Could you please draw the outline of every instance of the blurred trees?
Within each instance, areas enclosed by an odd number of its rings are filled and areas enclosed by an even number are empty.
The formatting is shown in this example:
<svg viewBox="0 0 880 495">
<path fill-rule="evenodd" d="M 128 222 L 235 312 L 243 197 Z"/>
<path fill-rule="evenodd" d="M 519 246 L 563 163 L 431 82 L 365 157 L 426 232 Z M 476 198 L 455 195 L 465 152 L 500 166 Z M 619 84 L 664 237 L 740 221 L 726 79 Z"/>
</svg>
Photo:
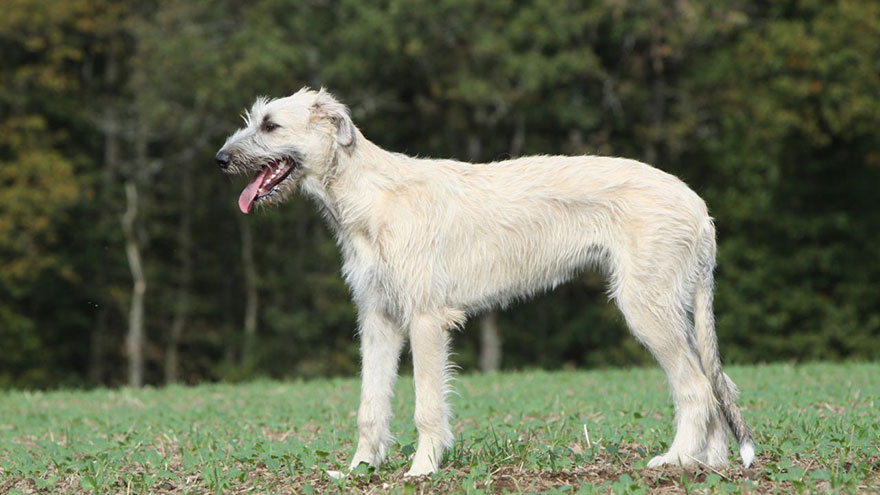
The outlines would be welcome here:
<svg viewBox="0 0 880 495">
<path fill-rule="evenodd" d="M 880 357 L 880 261 L 872 253 L 880 231 L 880 137 L 880 5 L 869 0 L 674 2 L 616 0 L 586 4 L 565 1 L 285 0 L 178 2 L 15 0 L 5 4 L 0 33 L 0 387 L 126 383 L 128 357 L 141 353 L 144 383 L 352 373 L 357 369 L 354 311 L 340 277 L 337 247 L 311 205 L 300 197 L 279 209 L 242 218 L 233 206 L 240 185 L 217 172 L 210 157 L 239 122 L 236 117 L 257 95 L 284 96 L 304 85 L 325 85 L 350 105 L 357 124 L 368 137 L 386 148 L 411 154 L 488 161 L 520 154 L 597 153 L 639 158 L 682 177 L 707 200 L 720 232 L 716 308 L 723 355 L 734 361 Z M 601 277 L 587 272 L 569 285 L 496 315 L 504 347 L 503 366 L 622 365 L 649 361 L 605 299 Z M 457 362 L 476 368 L 480 332 L 474 322 L 456 338 Z M 132 335 L 134 311 L 140 311 L 142 333 Z M 135 248 L 142 270 L 132 270 L 131 248 Z"/>
<path fill-rule="evenodd" d="M 880 304 L 879 266 L 868 259 L 880 239 L 880 199 L 876 193 L 880 180 L 880 143 L 877 132 L 880 120 L 880 6 L 875 2 L 804 2 L 797 8 L 781 3 L 754 10 L 760 29 L 742 33 L 737 43 L 719 48 L 697 81 L 697 91 L 712 90 L 712 104 L 727 110 L 706 140 L 705 156 L 715 156 L 718 183 L 710 185 L 714 209 L 728 214 L 719 221 L 721 234 L 719 280 L 719 329 L 724 339 L 737 341 L 728 354 L 737 359 L 748 359 L 756 347 L 767 357 L 789 355 L 813 359 L 876 355 L 880 334 Z"/>
</svg>

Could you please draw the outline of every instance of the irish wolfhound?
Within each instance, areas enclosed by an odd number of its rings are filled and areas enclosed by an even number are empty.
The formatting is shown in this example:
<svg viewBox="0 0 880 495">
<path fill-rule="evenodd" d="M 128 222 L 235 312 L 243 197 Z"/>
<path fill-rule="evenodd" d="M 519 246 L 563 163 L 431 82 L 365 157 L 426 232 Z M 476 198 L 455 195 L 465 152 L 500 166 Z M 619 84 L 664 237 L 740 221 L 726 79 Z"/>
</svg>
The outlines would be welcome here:
<svg viewBox="0 0 880 495">
<path fill-rule="evenodd" d="M 304 89 L 289 97 L 274 100 L 258 99 L 245 117 L 245 127 L 232 134 L 214 158 L 226 172 L 254 175 L 238 199 L 240 210 L 247 214 L 253 207 L 280 203 L 298 187 L 316 200 L 337 238 L 344 256 L 343 274 L 357 305 L 362 364 L 361 400 L 357 419 L 359 438 L 351 466 L 364 462 L 377 467 L 386 455 L 389 438 L 390 403 L 402 345 L 409 337 L 413 356 L 418 444 L 408 476 L 436 472 L 444 450 L 453 444 L 446 394 L 449 390 L 449 331 L 464 324 L 467 315 L 556 287 L 586 267 L 599 266 L 608 274 L 611 293 L 634 336 L 651 351 L 667 375 L 675 406 L 676 435 L 667 453 L 652 458 L 647 467 L 701 463 L 719 467 L 727 462 L 728 426 L 738 441 L 743 462 L 747 467 L 754 458 L 753 441 L 736 402 L 736 385 L 721 371 L 712 308 L 715 231 L 703 200 L 678 179 L 651 166 L 624 158 L 535 156 L 479 165 L 449 160 L 419 159 L 385 151 L 365 138 L 353 124 L 347 108 L 327 92 Z"/>
</svg>

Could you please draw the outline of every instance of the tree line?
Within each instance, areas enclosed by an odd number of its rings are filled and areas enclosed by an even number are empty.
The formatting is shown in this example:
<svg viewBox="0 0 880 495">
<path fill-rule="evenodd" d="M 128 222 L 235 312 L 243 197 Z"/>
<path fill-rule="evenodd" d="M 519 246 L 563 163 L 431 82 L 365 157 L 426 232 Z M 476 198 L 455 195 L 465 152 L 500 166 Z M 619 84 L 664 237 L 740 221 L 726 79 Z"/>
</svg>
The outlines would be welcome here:
<svg viewBox="0 0 880 495">
<path fill-rule="evenodd" d="M 311 204 L 299 197 L 281 208 L 245 217 L 234 208 L 239 182 L 220 175 L 210 157 L 239 123 L 238 116 L 258 95 L 285 96 L 305 85 L 328 88 L 349 106 L 364 135 L 385 148 L 414 155 L 488 161 L 526 154 L 601 154 L 638 158 L 682 178 L 707 201 L 720 233 L 715 305 L 722 355 L 733 362 L 880 357 L 880 202 L 880 4 L 870 0 L 725 0 L 709 2 L 522 0 L 390 0 L 123 1 L 17 0 L 5 3 L 0 30 L 0 387 L 40 387 L 170 383 L 269 376 L 300 377 L 356 373 L 355 313 L 341 278 L 336 245 Z M 481 346 L 501 345 L 503 367 L 609 366 L 649 362 L 606 297 L 603 278 L 589 271 L 562 288 L 491 316 L 455 335 L 456 359 L 466 370 L 478 366 Z"/>
</svg>

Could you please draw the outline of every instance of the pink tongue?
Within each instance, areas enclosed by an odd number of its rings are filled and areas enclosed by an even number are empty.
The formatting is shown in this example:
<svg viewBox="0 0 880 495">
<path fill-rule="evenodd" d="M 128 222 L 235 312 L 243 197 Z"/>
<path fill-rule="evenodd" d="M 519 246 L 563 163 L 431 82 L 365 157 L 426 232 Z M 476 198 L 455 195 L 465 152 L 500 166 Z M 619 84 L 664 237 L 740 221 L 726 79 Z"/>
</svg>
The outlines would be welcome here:
<svg viewBox="0 0 880 495">
<path fill-rule="evenodd" d="M 239 208 L 244 214 L 248 214 L 257 195 L 260 187 L 269 171 L 269 167 L 263 167 L 254 177 L 245 189 L 241 192 L 238 202 Z"/>
</svg>

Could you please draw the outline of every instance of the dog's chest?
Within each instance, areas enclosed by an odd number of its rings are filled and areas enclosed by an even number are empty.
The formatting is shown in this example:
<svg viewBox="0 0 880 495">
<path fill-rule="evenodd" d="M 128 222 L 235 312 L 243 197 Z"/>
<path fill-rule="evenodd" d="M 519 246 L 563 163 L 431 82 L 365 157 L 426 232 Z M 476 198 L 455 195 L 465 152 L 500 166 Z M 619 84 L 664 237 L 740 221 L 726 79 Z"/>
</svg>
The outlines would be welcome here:
<svg viewBox="0 0 880 495">
<path fill-rule="evenodd" d="M 366 235 L 358 232 L 341 239 L 341 243 L 343 258 L 343 275 L 357 302 L 369 294 L 378 292 L 385 275 L 379 252 L 379 247 Z"/>
</svg>

